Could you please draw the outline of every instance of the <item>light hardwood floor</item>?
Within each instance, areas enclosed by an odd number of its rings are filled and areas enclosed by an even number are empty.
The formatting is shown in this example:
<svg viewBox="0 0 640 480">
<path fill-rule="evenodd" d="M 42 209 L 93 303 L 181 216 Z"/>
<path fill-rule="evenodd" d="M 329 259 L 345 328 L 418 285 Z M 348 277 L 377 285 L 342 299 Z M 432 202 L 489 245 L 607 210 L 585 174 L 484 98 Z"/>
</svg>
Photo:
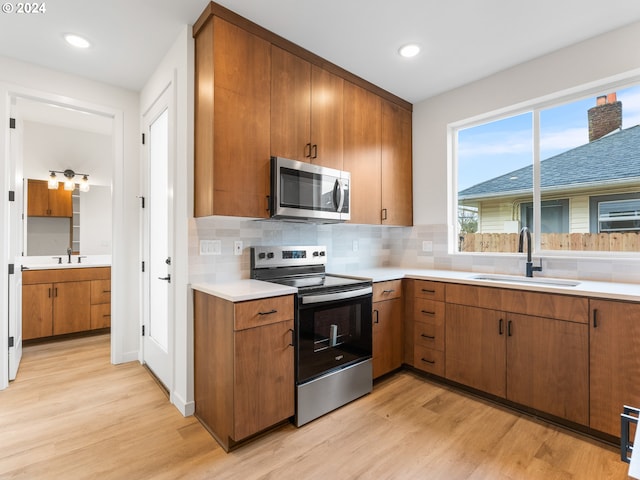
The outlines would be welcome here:
<svg viewBox="0 0 640 480">
<path fill-rule="evenodd" d="M 0 479 L 45 479 L 294 479 L 627 479 L 627 465 L 619 461 L 618 452 L 613 448 L 422 379 L 409 372 L 401 372 L 377 384 L 371 394 L 301 428 L 287 425 L 227 455 L 193 417 L 183 418 L 148 373 L 138 362 L 115 366 L 109 364 L 109 338 L 105 335 L 27 347 L 17 379 L 0 395 Z"/>
</svg>

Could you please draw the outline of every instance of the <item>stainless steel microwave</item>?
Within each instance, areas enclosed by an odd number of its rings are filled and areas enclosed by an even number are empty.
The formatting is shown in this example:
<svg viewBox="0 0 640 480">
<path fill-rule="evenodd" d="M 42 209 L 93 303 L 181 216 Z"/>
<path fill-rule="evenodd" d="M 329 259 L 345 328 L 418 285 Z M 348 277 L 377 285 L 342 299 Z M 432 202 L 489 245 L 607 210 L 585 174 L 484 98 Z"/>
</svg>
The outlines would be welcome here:
<svg viewBox="0 0 640 480">
<path fill-rule="evenodd" d="M 350 198 L 349 194 L 350 180 L 350 174 L 347 172 L 280 157 L 271 157 L 271 187 L 270 208 L 271 218 L 329 223 L 346 221 L 350 219 Z"/>
</svg>

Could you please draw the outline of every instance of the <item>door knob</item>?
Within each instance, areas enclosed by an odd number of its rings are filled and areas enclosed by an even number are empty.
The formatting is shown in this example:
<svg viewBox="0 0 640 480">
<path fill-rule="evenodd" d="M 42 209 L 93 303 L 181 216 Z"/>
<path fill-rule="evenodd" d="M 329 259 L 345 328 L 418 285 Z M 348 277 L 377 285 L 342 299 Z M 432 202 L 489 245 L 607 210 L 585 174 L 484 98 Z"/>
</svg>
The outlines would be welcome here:
<svg viewBox="0 0 640 480">
<path fill-rule="evenodd" d="M 159 280 L 163 280 L 169 282 L 167 283 L 171 283 L 171 275 L 169 274 L 165 277 L 158 277 Z"/>
</svg>

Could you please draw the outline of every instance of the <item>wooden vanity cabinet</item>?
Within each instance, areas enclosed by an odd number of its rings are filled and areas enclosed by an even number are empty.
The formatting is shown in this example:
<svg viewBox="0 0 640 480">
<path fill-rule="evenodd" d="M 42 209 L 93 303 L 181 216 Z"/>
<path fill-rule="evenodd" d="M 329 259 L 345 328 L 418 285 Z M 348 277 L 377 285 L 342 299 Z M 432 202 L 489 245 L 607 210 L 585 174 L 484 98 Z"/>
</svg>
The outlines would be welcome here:
<svg viewBox="0 0 640 480">
<path fill-rule="evenodd" d="M 87 331 L 105 326 L 92 325 L 92 281 L 110 282 L 110 267 L 54 269 L 46 270 L 27 270 L 22 273 L 23 280 L 22 293 L 22 318 L 23 340 Z"/>
<path fill-rule="evenodd" d="M 60 182 L 58 189 L 50 190 L 47 181 L 28 179 L 27 208 L 27 212 L 28 216 L 58 217 L 72 217 L 73 213 L 72 206 L 72 191 L 64 190 L 64 185 Z"/>
<path fill-rule="evenodd" d="M 590 428 L 616 437 L 620 437 L 620 415 L 625 405 L 636 407 L 640 406 L 640 384 L 636 380 L 640 372 L 640 304 L 636 303 L 598 299 L 589 299 L 590 313 Z"/>
<path fill-rule="evenodd" d="M 91 307 L 90 316 L 90 329 L 96 329 L 107 328 L 111 326 L 111 279 L 102 279 L 100 280 L 92 280 L 90 284 Z"/>
<path fill-rule="evenodd" d="M 403 316 L 404 312 L 402 296 L 402 280 L 392 280 L 374 283 L 373 288 L 373 308 L 372 327 L 373 349 L 372 359 L 373 369 L 373 378 L 377 378 L 401 367 L 403 360 Z"/>
<path fill-rule="evenodd" d="M 271 82 L 271 155 L 311 163 L 341 170 L 343 166 L 343 79 L 279 47 L 271 45 Z"/>
<path fill-rule="evenodd" d="M 227 452 L 240 442 L 295 415 L 294 392 L 294 351 L 293 346 L 294 320 L 294 299 L 292 295 L 235 303 L 195 290 L 194 295 L 195 415 Z"/>
<path fill-rule="evenodd" d="M 587 298 L 451 284 L 446 289 L 446 378 L 522 405 L 583 425 L 589 425 L 589 333 L 585 315 Z M 528 306 L 534 312 L 548 309 L 551 304 L 559 318 L 549 318 L 510 312 L 507 308 L 522 310 Z M 544 305 L 535 305 L 534 299 L 545 297 Z M 482 308 L 494 304 L 498 309 Z"/>
</svg>

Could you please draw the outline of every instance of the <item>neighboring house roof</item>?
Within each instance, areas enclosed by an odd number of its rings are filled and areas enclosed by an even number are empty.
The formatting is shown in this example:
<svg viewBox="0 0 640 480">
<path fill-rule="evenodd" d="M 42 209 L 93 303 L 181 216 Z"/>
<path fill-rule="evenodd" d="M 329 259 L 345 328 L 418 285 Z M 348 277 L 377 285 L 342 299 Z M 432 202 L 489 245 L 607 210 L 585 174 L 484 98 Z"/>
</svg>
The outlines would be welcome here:
<svg viewBox="0 0 640 480">
<path fill-rule="evenodd" d="M 595 184 L 628 182 L 635 178 L 640 179 L 640 125 L 617 131 L 604 137 L 541 161 L 541 190 L 568 189 Z M 531 192 L 533 187 L 533 165 L 525 167 L 475 185 L 461 191 L 458 195 L 460 199 L 471 199 L 519 194 L 523 192 Z"/>
</svg>

